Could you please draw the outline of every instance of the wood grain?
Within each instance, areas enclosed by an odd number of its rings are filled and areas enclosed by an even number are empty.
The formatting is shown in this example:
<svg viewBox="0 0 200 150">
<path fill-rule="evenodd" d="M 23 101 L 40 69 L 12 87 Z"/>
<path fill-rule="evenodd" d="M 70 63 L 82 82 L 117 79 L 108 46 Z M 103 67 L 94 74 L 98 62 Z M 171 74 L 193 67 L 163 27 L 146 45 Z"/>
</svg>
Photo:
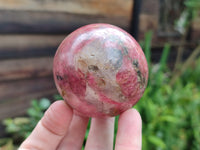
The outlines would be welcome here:
<svg viewBox="0 0 200 150">
<path fill-rule="evenodd" d="M 7 10 L 18 10 L 45 11 L 66 12 L 77 14 L 99 15 L 110 16 L 117 16 L 130 17 L 132 9 L 133 4 L 133 0 L 47 0 L 16 0 L 0 0 L 0 9 Z"/>
<path fill-rule="evenodd" d="M 1 65 L 0 74 L 0 82 L 3 81 L 8 81 L 17 80 L 25 78 L 30 78 L 43 77 L 52 75 L 52 70 L 53 58 L 49 57 L 43 57 L 39 58 L 21 59 L 6 60 L 0 61 L 0 67 Z"/>
<path fill-rule="evenodd" d="M 56 33 L 58 34 L 69 33 L 78 28 L 84 25 L 92 23 L 108 23 L 116 25 L 121 27 L 127 30 L 130 28 L 131 12 L 132 12 L 133 0 L 100 0 L 102 1 L 94 0 L 40 0 L 16 0 L 0 0 L 0 33 Z"/>
<path fill-rule="evenodd" d="M 200 10 L 199 13 L 198 17 L 195 18 L 192 23 L 192 26 L 191 29 L 192 27 L 191 32 L 191 41 L 197 41 L 199 44 L 200 40 Z"/>
<path fill-rule="evenodd" d="M 16 35 L 11 34 L 9 35 L 0 35 L 0 59 L 23 58 L 31 57 L 48 56 L 54 56 L 55 53 L 59 45 L 62 41 L 67 35 L 18 35 L 20 34 Z"/>
<path fill-rule="evenodd" d="M 27 93 L 21 96 L 14 98 L 11 100 L 7 101 L 7 103 L 4 103 L 0 104 L 0 121 L 4 119 L 9 117 L 13 117 L 22 116 L 26 114 L 27 110 L 29 107 L 32 99 L 35 99 L 43 97 L 50 97 L 55 94 L 57 94 L 57 91 L 54 89 L 50 89 L 52 90 L 44 90 L 40 92 L 31 93 Z"/>
<path fill-rule="evenodd" d="M 67 35 L 68 34 L 64 35 L 30 35 L 10 34 L 8 35 L 0 35 L 0 51 L 2 51 L 4 49 L 8 49 L 8 50 L 12 49 L 16 49 L 20 51 L 20 50 L 22 51 L 31 47 L 39 47 L 41 48 L 49 46 L 58 46 Z"/>
<path fill-rule="evenodd" d="M 79 14 L 71 13 L 55 12 L 51 12 L 45 11 L 41 12 L 39 11 L 9 10 L 0 10 L 0 32 L 1 34 L 10 33 L 26 33 L 43 34 L 41 33 L 50 34 L 67 34 L 84 25 L 90 24 L 93 23 L 108 23 L 119 26 L 120 27 L 126 29 L 124 30 L 128 30 L 130 26 L 130 19 L 126 17 L 122 16 L 107 16 L 101 15 Z"/>
<path fill-rule="evenodd" d="M 8 103 L 13 101 L 11 100 L 19 99 L 19 98 L 24 96 L 27 95 L 34 93 L 38 93 L 45 92 L 50 90 L 54 90 L 56 89 L 55 86 L 54 81 L 52 76 L 48 77 L 43 77 L 39 78 L 29 79 L 18 80 L 10 82 L 1 82 L 0 87 L 0 105 L 4 104 L 2 103 Z"/>
</svg>

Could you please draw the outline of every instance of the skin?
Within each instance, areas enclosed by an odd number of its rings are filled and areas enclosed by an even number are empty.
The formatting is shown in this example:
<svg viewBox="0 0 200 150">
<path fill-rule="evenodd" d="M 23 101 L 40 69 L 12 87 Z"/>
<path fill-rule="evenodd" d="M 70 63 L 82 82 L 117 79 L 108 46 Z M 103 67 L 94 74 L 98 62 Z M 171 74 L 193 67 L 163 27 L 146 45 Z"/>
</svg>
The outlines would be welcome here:
<svg viewBox="0 0 200 150">
<path fill-rule="evenodd" d="M 84 138 L 89 118 L 79 116 L 73 113 L 72 109 L 63 101 L 55 101 L 46 112 L 43 118 L 39 122 L 31 134 L 20 146 L 19 150 L 81 150 L 82 145 Z M 141 150 L 141 143 L 142 123 L 140 115 L 135 109 L 129 109 L 121 114 L 119 118 L 117 135 L 116 139 L 115 150 Z M 91 126 L 89 134 L 85 148 L 85 150 L 113 150 L 114 117 L 106 117 L 104 118 L 92 118 Z"/>
</svg>

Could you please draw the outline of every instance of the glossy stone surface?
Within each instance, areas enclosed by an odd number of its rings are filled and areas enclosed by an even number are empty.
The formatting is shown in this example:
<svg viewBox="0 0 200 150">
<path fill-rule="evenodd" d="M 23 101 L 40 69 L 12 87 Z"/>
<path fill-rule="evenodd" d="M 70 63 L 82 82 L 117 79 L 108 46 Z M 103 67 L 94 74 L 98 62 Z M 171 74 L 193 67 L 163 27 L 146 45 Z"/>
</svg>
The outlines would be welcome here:
<svg viewBox="0 0 200 150">
<path fill-rule="evenodd" d="M 111 116 L 115 116 L 132 107 L 142 96 L 147 84 L 148 76 L 148 68 L 146 59 L 140 46 L 127 32 L 115 26 L 107 24 L 92 24 L 80 28 L 68 35 L 64 40 L 59 47 L 54 58 L 53 72 L 56 85 L 59 92 L 70 106 L 80 115 L 92 117 Z"/>
</svg>

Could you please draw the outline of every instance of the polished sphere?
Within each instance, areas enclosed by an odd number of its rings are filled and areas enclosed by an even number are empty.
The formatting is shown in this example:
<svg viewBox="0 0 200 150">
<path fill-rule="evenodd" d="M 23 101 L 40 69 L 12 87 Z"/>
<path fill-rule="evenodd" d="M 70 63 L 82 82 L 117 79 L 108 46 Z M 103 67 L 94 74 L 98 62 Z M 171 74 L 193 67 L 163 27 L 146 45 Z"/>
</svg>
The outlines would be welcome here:
<svg viewBox="0 0 200 150">
<path fill-rule="evenodd" d="M 115 116 L 132 107 L 142 96 L 146 87 L 148 79 L 148 68 L 145 56 L 141 48 L 132 36 L 125 31 L 115 26 L 107 24 L 89 24 L 91 25 L 84 26 L 76 30 L 66 37 L 60 45 L 55 55 L 53 67 L 54 79 L 58 90 L 64 99 L 74 110 L 78 114 L 84 116 L 92 117 Z"/>
</svg>

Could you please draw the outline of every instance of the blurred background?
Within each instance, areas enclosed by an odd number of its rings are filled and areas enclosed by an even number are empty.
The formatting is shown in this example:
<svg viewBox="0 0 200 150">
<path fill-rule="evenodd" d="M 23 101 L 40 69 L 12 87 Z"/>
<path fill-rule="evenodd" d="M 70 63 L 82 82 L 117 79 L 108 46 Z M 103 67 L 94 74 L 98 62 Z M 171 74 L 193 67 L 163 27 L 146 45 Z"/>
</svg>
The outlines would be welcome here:
<svg viewBox="0 0 200 150">
<path fill-rule="evenodd" d="M 130 33 L 139 42 L 145 53 L 149 66 L 150 73 L 148 86 L 142 98 L 134 108 L 140 112 L 143 120 L 143 150 L 151 149 L 160 150 L 200 150 L 200 46 L 200 0 L 100 0 L 0 0 L 0 123 L 0 150 L 14 150 L 30 133 L 45 111 L 54 100 L 61 99 L 57 92 L 52 75 L 52 67 L 53 57 L 57 48 L 63 39 L 70 33 L 79 27 L 92 23 L 108 23 L 119 26 Z M 115 133 L 117 130 L 117 123 L 118 117 L 116 117 Z M 85 139 L 87 139 L 88 128 Z"/>
</svg>

